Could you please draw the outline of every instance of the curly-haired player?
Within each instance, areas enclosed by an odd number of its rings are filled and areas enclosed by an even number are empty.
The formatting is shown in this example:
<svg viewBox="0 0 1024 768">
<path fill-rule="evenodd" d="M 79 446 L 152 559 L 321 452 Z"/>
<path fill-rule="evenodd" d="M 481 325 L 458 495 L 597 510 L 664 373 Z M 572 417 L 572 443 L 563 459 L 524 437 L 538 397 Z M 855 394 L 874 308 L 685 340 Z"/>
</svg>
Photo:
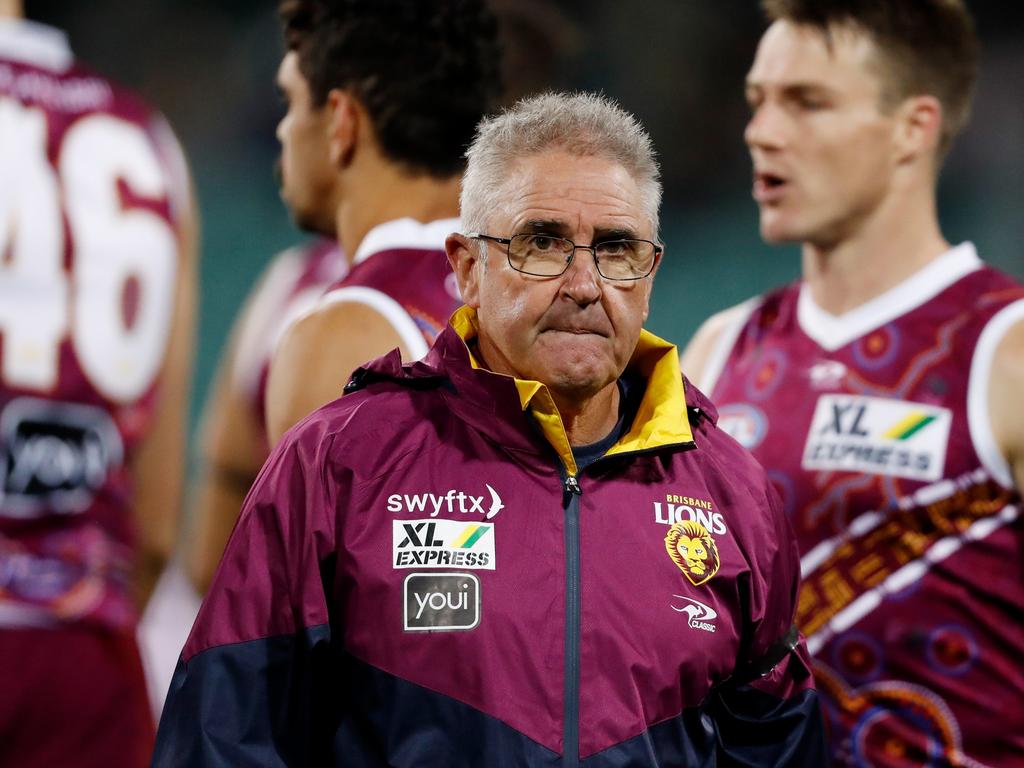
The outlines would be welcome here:
<svg viewBox="0 0 1024 768">
<path fill-rule="evenodd" d="M 495 19 L 481 0 L 333 0 L 287 0 L 280 6 L 288 48 L 277 79 L 289 107 L 277 130 L 282 146 L 282 195 L 300 226 L 336 236 L 353 269 L 312 311 L 297 321 L 283 337 L 271 366 L 266 403 L 268 431 L 272 442 L 303 416 L 338 396 L 350 373 L 364 361 L 398 346 L 406 360 L 420 357 L 460 302 L 443 250 L 444 236 L 457 229 L 459 175 L 476 125 L 498 94 L 498 57 Z"/>
</svg>

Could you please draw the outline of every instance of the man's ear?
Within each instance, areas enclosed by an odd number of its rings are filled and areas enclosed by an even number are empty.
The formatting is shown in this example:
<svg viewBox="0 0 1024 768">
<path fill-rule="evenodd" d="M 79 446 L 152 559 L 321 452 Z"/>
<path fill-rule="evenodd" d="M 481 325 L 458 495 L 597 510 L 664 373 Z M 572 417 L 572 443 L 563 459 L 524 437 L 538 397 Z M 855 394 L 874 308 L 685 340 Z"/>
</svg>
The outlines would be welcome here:
<svg viewBox="0 0 1024 768">
<path fill-rule="evenodd" d="M 904 163 L 925 155 L 935 155 L 939 147 L 944 116 L 941 103 L 936 97 L 927 95 L 909 97 L 897 109 L 895 145 L 897 163 Z"/>
<path fill-rule="evenodd" d="M 328 94 L 326 107 L 329 111 L 328 132 L 328 150 L 330 164 L 337 169 L 343 169 L 350 165 L 363 125 L 363 113 L 357 101 L 350 92 L 342 89 L 333 89 Z"/>
<path fill-rule="evenodd" d="M 445 247 L 448 258 L 456 278 L 462 301 L 467 305 L 475 309 L 479 307 L 479 291 L 481 275 L 485 267 L 479 246 L 479 242 L 458 233 L 453 233 L 446 238 Z"/>
<path fill-rule="evenodd" d="M 643 312 L 642 316 L 643 322 L 646 322 L 649 316 L 650 306 L 650 301 L 653 290 L 653 285 L 654 279 L 662 262 L 664 255 L 664 247 L 656 257 L 655 263 L 651 273 L 644 281 L 646 285 L 644 289 L 646 293 Z"/>
</svg>

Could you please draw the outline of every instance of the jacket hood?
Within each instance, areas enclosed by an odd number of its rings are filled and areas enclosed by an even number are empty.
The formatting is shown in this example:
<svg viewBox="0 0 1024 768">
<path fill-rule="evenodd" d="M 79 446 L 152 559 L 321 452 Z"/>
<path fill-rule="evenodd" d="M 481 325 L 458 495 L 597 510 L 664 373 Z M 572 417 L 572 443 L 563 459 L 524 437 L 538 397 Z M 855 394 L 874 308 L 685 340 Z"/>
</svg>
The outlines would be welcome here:
<svg viewBox="0 0 1024 768">
<path fill-rule="evenodd" d="M 537 450 L 536 430 L 528 429 L 526 414 L 531 414 L 548 445 L 556 452 L 570 474 L 576 475 L 577 468 L 562 420 L 546 385 L 537 381 L 519 379 L 482 368 L 469 346 L 479 333 L 474 309 L 464 306 L 454 313 L 448 325 L 425 358 L 403 367 L 397 350 L 358 369 L 345 391 L 352 391 L 375 382 L 390 381 L 401 386 L 417 388 L 442 387 L 451 412 L 513 450 Z M 645 392 L 630 428 L 608 452 L 607 456 L 646 452 L 669 447 L 693 445 L 693 436 L 687 411 L 698 411 L 713 420 L 717 417 L 709 401 L 684 381 L 679 369 L 677 347 L 643 329 L 627 369 L 646 383 Z"/>
</svg>

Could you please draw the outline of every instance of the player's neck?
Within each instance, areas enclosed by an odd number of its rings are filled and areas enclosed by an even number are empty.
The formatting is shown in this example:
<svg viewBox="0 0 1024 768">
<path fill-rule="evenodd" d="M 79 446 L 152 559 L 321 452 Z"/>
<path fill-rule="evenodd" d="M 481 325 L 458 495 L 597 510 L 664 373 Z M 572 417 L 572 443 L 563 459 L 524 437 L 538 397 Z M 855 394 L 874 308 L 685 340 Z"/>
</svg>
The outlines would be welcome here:
<svg viewBox="0 0 1024 768">
<path fill-rule="evenodd" d="M 898 205 L 884 205 L 861 223 L 851 235 L 825 245 L 805 242 L 802 251 L 803 279 L 815 304 L 830 314 L 838 316 L 858 307 L 894 288 L 941 255 L 950 248 L 939 228 L 933 195 L 929 194 L 920 197 L 912 206 L 905 199 Z"/>
<path fill-rule="evenodd" d="M 0 0 L 0 19 L 22 19 L 24 16 L 22 0 Z"/>
<path fill-rule="evenodd" d="M 407 172 L 391 163 L 382 162 L 372 173 L 361 174 L 362 178 L 372 180 L 362 184 L 356 178 L 337 208 L 336 223 L 343 252 L 352 260 L 365 236 L 376 226 L 399 218 L 411 218 L 422 223 L 459 216 L 459 175 L 440 179 L 425 175 L 410 176 Z"/>
</svg>

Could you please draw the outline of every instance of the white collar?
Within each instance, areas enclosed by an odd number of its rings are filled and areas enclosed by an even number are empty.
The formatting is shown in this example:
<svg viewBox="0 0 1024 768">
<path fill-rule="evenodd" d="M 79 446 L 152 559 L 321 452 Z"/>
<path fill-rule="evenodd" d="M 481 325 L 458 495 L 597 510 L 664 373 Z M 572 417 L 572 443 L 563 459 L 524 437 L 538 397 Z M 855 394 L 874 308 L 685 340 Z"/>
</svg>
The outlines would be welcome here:
<svg viewBox="0 0 1024 768">
<path fill-rule="evenodd" d="M 457 218 L 440 219 L 425 224 L 410 218 L 402 218 L 383 223 L 370 230 L 357 248 L 353 261 L 353 265 L 360 263 L 376 253 L 387 250 L 406 249 L 420 249 L 443 250 L 446 236 L 461 229 L 461 221 Z"/>
<path fill-rule="evenodd" d="M 0 24 L 0 57 L 57 72 L 66 71 L 73 62 L 73 55 L 66 35 L 63 31 L 43 24 L 17 19 L 1 19 Z"/>
<path fill-rule="evenodd" d="M 798 305 L 798 322 L 803 332 L 825 350 L 833 351 L 907 313 L 926 302 L 968 274 L 980 268 L 982 263 L 972 243 L 966 242 L 952 248 L 893 288 L 863 304 L 839 316 L 832 315 L 815 304 L 805 283 L 801 284 Z"/>
</svg>

